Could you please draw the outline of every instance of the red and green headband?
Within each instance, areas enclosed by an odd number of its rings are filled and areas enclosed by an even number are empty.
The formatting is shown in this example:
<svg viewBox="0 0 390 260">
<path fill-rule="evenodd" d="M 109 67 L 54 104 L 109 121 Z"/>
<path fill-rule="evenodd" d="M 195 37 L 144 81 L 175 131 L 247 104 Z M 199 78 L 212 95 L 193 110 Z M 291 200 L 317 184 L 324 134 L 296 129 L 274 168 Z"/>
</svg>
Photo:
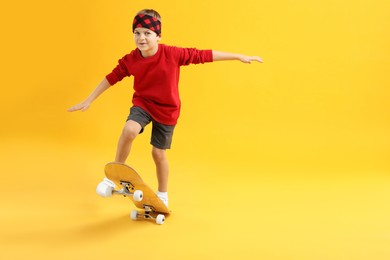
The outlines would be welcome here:
<svg viewBox="0 0 390 260">
<path fill-rule="evenodd" d="M 133 33 L 136 28 L 145 28 L 153 31 L 159 36 L 161 36 L 161 22 L 156 18 L 152 16 L 144 14 L 139 14 L 135 16 L 133 23 Z"/>
</svg>

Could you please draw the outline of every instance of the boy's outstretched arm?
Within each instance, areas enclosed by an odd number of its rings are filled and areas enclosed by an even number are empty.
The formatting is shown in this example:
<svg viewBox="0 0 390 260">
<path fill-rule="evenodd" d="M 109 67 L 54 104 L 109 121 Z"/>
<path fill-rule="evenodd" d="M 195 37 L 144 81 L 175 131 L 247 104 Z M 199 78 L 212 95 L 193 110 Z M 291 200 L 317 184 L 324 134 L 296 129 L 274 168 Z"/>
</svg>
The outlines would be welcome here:
<svg viewBox="0 0 390 260">
<path fill-rule="evenodd" d="M 256 61 L 262 63 L 263 61 L 263 59 L 257 56 L 248 56 L 240 54 L 229 53 L 212 50 L 213 57 L 213 61 L 233 60 L 238 60 L 244 63 L 251 63 L 252 61 Z"/>
<path fill-rule="evenodd" d="M 98 85 L 95 89 L 87 98 L 87 99 L 80 103 L 68 109 L 68 112 L 72 112 L 80 110 L 84 112 L 86 110 L 90 107 L 91 103 L 106 90 L 110 87 L 110 83 L 108 82 L 106 78 L 104 78 Z"/>
</svg>

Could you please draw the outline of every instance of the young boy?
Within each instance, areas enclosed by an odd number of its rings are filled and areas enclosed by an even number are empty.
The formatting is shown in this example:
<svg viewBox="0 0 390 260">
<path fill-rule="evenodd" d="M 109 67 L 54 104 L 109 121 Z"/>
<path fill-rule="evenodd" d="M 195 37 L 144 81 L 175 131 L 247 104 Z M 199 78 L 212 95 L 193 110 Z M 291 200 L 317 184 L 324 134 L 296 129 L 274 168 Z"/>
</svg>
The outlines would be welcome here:
<svg viewBox="0 0 390 260">
<path fill-rule="evenodd" d="M 180 101 L 178 89 L 180 66 L 223 60 L 238 60 L 244 63 L 249 63 L 253 61 L 262 62 L 262 59 L 256 56 L 248 56 L 209 50 L 199 50 L 192 48 L 181 48 L 159 44 L 161 37 L 161 16 L 155 11 L 148 8 L 137 13 L 133 22 L 134 41 L 137 48 L 119 60 L 119 64 L 101 81 L 93 92 L 82 102 L 70 108 L 69 112 L 80 110 L 84 111 L 88 109 L 93 101 L 111 86 L 128 76 L 134 75 L 134 85 L 133 104 L 118 143 L 115 162 L 125 163 L 131 149 L 132 144 L 137 135 L 143 132 L 145 126 L 152 122 L 152 134 L 151 138 L 152 154 L 155 163 L 158 182 L 158 196 L 168 207 L 168 175 L 169 171 L 166 150 L 170 148 L 174 129 L 180 114 Z"/>
</svg>

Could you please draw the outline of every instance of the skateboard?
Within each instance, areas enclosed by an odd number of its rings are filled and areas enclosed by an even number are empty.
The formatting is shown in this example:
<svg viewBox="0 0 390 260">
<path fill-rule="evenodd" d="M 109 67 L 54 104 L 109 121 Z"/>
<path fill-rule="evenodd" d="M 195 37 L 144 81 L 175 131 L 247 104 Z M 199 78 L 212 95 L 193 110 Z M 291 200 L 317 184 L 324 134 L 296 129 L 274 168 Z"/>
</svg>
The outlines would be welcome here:
<svg viewBox="0 0 390 260">
<path fill-rule="evenodd" d="M 150 219 L 161 225 L 165 222 L 165 217 L 169 215 L 170 211 L 163 202 L 159 199 L 154 191 L 146 184 L 135 170 L 129 166 L 125 164 L 112 162 L 107 164 L 105 167 L 105 172 L 106 178 L 97 185 L 96 192 L 103 197 L 110 197 L 113 195 L 121 195 L 125 197 L 129 197 L 136 207 L 142 209 L 143 211 L 132 210 L 130 216 L 132 220 L 145 219 Z M 121 187 L 119 190 L 115 189 L 117 187 Z"/>
</svg>

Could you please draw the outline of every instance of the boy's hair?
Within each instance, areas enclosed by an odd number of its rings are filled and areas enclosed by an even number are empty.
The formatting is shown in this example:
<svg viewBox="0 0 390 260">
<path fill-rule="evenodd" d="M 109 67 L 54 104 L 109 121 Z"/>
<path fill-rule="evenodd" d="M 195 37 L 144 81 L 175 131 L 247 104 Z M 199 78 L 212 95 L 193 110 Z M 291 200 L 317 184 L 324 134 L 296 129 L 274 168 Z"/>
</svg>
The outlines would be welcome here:
<svg viewBox="0 0 390 260">
<path fill-rule="evenodd" d="M 159 21 L 161 22 L 161 18 L 160 14 L 156 11 L 152 9 L 144 9 L 140 11 L 135 15 L 143 14 L 151 16 L 155 18 Z"/>
</svg>

